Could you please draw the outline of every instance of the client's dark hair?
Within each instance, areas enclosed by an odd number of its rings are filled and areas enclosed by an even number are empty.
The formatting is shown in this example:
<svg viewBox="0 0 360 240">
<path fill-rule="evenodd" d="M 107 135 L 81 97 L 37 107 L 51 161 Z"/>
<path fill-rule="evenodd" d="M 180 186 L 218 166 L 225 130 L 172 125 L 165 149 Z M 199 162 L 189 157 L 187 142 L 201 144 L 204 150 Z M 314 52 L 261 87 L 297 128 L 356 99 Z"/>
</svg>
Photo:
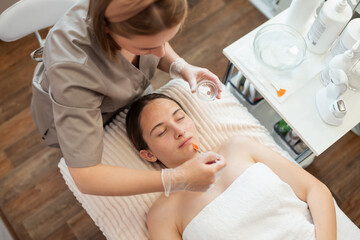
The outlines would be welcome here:
<svg viewBox="0 0 360 240">
<path fill-rule="evenodd" d="M 155 93 L 151 93 L 153 94 L 146 95 L 140 98 L 133 103 L 132 104 L 127 114 L 126 119 L 126 128 L 128 136 L 131 141 L 137 150 L 139 151 L 143 149 L 148 149 L 148 145 L 147 144 L 143 138 L 142 134 L 142 130 L 140 124 L 140 116 L 143 109 L 148 103 L 156 99 L 167 99 L 173 101 L 183 110 L 184 110 L 180 104 L 175 100 L 163 94 Z"/>
</svg>

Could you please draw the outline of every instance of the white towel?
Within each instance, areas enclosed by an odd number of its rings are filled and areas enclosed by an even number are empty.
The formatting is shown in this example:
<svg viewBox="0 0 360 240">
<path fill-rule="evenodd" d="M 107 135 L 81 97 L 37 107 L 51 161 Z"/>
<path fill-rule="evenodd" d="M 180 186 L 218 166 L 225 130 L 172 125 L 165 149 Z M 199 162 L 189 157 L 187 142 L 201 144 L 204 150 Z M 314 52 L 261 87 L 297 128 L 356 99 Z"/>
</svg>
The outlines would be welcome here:
<svg viewBox="0 0 360 240">
<path fill-rule="evenodd" d="M 243 239 L 249 240 L 276 239 L 280 239 L 284 240 L 288 239 L 311 240 L 315 239 L 315 228 L 307 204 L 299 199 L 288 184 L 284 182 L 269 168 L 265 164 L 257 163 L 251 166 L 230 185 L 224 192 L 211 202 L 197 215 L 192 220 L 186 227 L 183 233 L 183 239 L 188 240 L 214 239 L 219 240 L 224 239 L 228 240 Z"/>
</svg>

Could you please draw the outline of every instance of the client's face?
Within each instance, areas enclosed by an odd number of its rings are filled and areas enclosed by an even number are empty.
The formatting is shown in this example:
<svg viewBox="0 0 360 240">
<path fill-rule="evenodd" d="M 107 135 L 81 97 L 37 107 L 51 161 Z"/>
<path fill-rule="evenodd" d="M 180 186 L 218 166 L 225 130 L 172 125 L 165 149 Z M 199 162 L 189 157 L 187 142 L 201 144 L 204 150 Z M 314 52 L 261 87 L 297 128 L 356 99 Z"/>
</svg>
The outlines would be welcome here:
<svg viewBox="0 0 360 240">
<path fill-rule="evenodd" d="M 156 162 L 154 161 L 159 160 L 168 167 L 175 167 L 181 164 L 187 160 L 194 157 L 196 153 L 193 148 L 191 143 L 199 144 L 198 135 L 196 128 L 193 121 L 189 117 L 175 102 L 167 99 L 160 98 L 152 101 L 145 106 L 140 116 L 140 123 L 144 140 L 148 144 L 149 150 L 141 150 L 140 153 L 141 157 L 149 161 Z"/>
</svg>

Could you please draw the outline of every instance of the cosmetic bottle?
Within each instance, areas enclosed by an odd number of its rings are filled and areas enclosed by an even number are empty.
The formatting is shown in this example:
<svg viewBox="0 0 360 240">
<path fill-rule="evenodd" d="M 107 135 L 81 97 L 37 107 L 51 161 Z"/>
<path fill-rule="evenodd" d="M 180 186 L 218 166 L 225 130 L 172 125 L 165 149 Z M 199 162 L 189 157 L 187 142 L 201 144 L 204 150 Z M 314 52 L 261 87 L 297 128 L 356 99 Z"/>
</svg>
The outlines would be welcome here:
<svg viewBox="0 0 360 240">
<path fill-rule="evenodd" d="M 321 81 L 325 87 L 330 81 L 330 69 L 338 69 L 342 70 L 347 74 L 355 62 L 353 56 L 354 56 L 353 51 L 353 49 L 345 51 L 343 54 L 340 54 L 336 56 L 330 61 L 328 65 L 321 73 Z"/>
<path fill-rule="evenodd" d="M 292 146 L 294 146 L 300 139 L 300 138 L 291 128 L 285 136 L 285 140 Z"/>
<path fill-rule="evenodd" d="M 293 148 L 294 148 L 294 149 L 297 153 L 301 153 L 307 149 L 308 148 L 305 143 L 301 140 L 297 142 Z"/>
<path fill-rule="evenodd" d="M 283 136 L 284 136 L 289 132 L 291 128 L 290 127 L 285 121 L 284 119 L 281 119 L 275 127 L 278 133 L 282 135 Z"/>
<path fill-rule="evenodd" d="M 353 61 L 354 63 L 360 59 L 360 40 L 359 40 L 356 42 L 355 43 L 352 48 L 354 56 L 353 57 L 354 60 Z"/>
<path fill-rule="evenodd" d="M 348 88 L 353 91 L 360 91 L 360 61 L 358 61 L 357 64 L 354 65 L 350 71 L 348 75 L 348 78 L 349 84 Z"/>
<path fill-rule="evenodd" d="M 335 56 L 344 52 L 347 50 L 351 49 L 356 42 L 360 40 L 360 18 L 355 18 L 350 21 L 335 43 L 334 43 L 329 52 L 326 59 L 327 63 Z M 360 58 L 360 53 L 357 54 L 359 55 L 355 54 L 354 58 Z"/>
<path fill-rule="evenodd" d="M 306 40 L 309 51 L 310 51 L 316 54 L 323 54 L 329 49 L 332 44 L 337 38 L 346 25 L 352 17 L 352 10 L 350 6 L 347 2 L 347 0 L 331 0 L 324 3 L 323 7 L 321 9 L 319 14 L 312 25 L 306 37 Z"/>
<path fill-rule="evenodd" d="M 287 15 L 284 23 L 292 27 L 296 30 L 303 35 L 305 35 L 310 26 L 311 22 L 313 19 L 316 10 L 319 6 L 322 1 L 320 0 L 292 0 L 290 7 L 288 9 Z"/>
</svg>

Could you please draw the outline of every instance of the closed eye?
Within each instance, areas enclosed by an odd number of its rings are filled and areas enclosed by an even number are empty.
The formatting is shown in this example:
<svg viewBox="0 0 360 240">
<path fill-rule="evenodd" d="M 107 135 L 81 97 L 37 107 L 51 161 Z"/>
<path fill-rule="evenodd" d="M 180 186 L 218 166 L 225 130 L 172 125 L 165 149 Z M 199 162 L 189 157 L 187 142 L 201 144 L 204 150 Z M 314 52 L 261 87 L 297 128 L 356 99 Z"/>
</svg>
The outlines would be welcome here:
<svg viewBox="0 0 360 240">
<path fill-rule="evenodd" d="M 159 134 L 158 133 L 158 137 L 159 137 L 163 136 L 166 132 L 166 129 L 163 131 Z"/>
<path fill-rule="evenodd" d="M 180 121 L 184 119 L 185 117 L 184 116 L 179 118 L 178 117 L 177 121 Z"/>
</svg>

